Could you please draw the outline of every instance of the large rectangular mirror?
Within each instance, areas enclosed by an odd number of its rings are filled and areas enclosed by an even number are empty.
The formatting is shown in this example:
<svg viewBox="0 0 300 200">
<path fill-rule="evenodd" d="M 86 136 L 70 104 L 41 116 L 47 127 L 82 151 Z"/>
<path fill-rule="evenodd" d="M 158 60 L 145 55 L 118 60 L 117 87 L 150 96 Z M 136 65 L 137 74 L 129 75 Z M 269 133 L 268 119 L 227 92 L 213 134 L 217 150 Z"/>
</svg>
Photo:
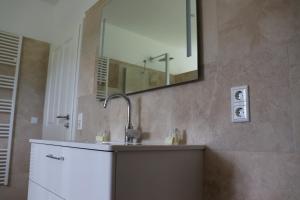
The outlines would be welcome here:
<svg viewBox="0 0 300 200">
<path fill-rule="evenodd" d="M 199 23 L 198 0 L 109 0 L 102 11 L 101 30 L 101 41 L 99 45 L 99 53 L 97 61 L 97 98 L 101 100 L 108 95 L 115 93 L 120 93 L 131 94 L 180 84 L 198 80 L 200 75 L 200 59 L 198 49 L 199 45 L 197 28 Z"/>
</svg>

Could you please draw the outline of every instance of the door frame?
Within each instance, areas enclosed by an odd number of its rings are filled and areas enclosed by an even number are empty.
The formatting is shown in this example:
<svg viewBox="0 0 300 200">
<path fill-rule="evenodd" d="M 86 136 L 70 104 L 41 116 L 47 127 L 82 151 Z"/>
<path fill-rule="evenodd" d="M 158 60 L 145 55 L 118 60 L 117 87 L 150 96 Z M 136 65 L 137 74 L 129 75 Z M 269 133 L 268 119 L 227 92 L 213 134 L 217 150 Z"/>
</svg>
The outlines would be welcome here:
<svg viewBox="0 0 300 200">
<path fill-rule="evenodd" d="M 71 125 L 71 129 L 69 139 L 71 140 L 75 140 L 76 136 L 77 124 L 77 114 L 78 108 L 77 110 L 78 104 L 78 84 L 79 80 L 80 62 L 80 58 L 82 43 L 83 19 L 80 24 L 77 27 L 77 42 L 76 61 L 75 82 L 74 89 L 73 103 Z"/>
<path fill-rule="evenodd" d="M 76 57 L 75 66 L 75 83 L 73 89 L 74 90 L 71 104 L 71 108 L 72 107 L 70 112 L 71 114 L 70 122 L 71 124 L 69 132 L 67 136 L 66 137 L 67 140 L 75 140 L 77 125 L 77 114 L 78 96 L 77 98 L 78 92 L 78 82 L 79 78 L 80 60 L 80 56 L 82 40 L 82 28 L 83 20 L 81 20 L 81 21 L 77 26 L 76 31 L 73 32 L 75 38 L 77 39 L 76 44 L 76 54 L 75 59 Z M 45 93 L 44 109 L 43 118 L 43 135 L 42 133 L 43 137 L 45 132 L 47 120 L 47 114 L 49 111 L 49 90 L 50 80 L 54 77 L 49 78 L 50 71 L 50 67 L 52 63 L 52 57 L 53 51 L 56 47 L 51 44 L 49 57 L 48 66 L 48 70 L 47 85 Z"/>
</svg>

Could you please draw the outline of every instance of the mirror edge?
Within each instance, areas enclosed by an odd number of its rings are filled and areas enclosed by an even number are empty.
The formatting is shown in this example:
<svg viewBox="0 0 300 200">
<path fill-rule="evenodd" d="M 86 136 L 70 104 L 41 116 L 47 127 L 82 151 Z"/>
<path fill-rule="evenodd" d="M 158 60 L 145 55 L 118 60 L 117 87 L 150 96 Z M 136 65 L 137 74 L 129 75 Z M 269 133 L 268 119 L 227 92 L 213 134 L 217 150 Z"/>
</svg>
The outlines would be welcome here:
<svg viewBox="0 0 300 200">
<path fill-rule="evenodd" d="M 198 64 L 198 79 L 193 80 L 179 83 L 175 83 L 175 84 L 158 87 L 140 91 L 129 93 L 125 94 L 129 96 L 146 92 L 149 92 L 157 90 L 169 88 L 192 83 L 193 83 L 205 80 L 204 79 L 204 57 L 203 34 L 203 24 L 202 1 L 204 0 L 196 0 L 197 18 L 197 46 L 198 52 L 197 50 Z"/>
<path fill-rule="evenodd" d="M 197 46 L 198 52 L 197 50 L 198 66 L 197 65 L 198 72 L 198 78 L 194 80 L 187 81 L 173 84 L 171 85 L 167 85 L 154 88 L 152 88 L 145 90 L 138 91 L 136 92 L 126 93 L 126 95 L 130 96 L 147 92 L 151 92 L 157 90 L 165 89 L 173 87 L 175 87 L 183 85 L 197 82 L 205 80 L 204 79 L 204 57 L 203 34 L 203 20 L 202 1 L 204 0 L 196 0 L 197 22 Z M 105 99 L 101 100 L 98 101 L 102 102 L 105 101 L 103 100 Z M 107 0 L 106 3 L 108 2 Z"/>
</svg>

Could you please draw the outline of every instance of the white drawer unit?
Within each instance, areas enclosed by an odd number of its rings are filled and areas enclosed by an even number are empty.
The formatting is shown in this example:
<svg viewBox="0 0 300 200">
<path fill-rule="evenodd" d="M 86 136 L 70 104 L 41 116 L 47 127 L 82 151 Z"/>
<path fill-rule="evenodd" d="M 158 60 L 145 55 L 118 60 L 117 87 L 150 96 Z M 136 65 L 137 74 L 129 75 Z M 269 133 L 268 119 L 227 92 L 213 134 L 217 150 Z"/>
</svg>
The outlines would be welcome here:
<svg viewBox="0 0 300 200">
<path fill-rule="evenodd" d="M 134 145 L 136 146 L 105 144 L 90 144 L 70 142 L 60 142 L 40 140 L 31 140 L 31 156 L 29 189 L 28 200 L 57 200 L 61 199 L 72 200 L 159 200 L 201 200 L 202 190 L 202 182 L 203 146 L 189 145 L 176 146 L 154 145 Z"/>
<path fill-rule="evenodd" d="M 111 199 L 112 191 L 111 184 L 111 178 L 113 175 L 113 157 L 112 152 L 97 151 L 59 146 L 35 144 L 33 142 L 31 152 L 30 179 L 44 187 L 48 190 L 66 199 L 78 200 L 86 198 L 84 194 L 88 193 L 91 200 L 92 199 Z"/>
<path fill-rule="evenodd" d="M 45 145 L 40 145 L 32 144 L 31 156 L 30 179 L 35 182 L 41 185 L 51 191 L 55 191 L 58 194 L 62 195 L 64 183 L 63 184 L 65 165 L 64 160 L 58 160 L 51 158 L 55 156 L 59 159 L 58 156 L 62 159 L 64 151 L 62 147 L 57 147 L 53 148 L 53 146 Z"/>
<path fill-rule="evenodd" d="M 39 185 L 31 181 L 29 181 L 29 188 L 28 195 L 28 199 L 35 200 L 63 200 L 63 198 L 61 198 L 58 196 L 50 192 L 43 188 Z"/>
</svg>

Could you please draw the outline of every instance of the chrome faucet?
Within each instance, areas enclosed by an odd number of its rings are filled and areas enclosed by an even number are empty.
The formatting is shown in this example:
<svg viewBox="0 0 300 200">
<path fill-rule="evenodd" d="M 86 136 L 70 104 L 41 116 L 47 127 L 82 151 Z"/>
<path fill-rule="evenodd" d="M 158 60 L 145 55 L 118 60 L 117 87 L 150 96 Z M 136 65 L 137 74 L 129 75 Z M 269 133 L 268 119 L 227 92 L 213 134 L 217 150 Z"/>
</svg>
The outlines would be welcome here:
<svg viewBox="0 0 300 200">
<path fill-rule="evenodd" d="M 124 94 L 112 94 L 105 99 L 104 104 L 103 103 L 104 108 L 107 108 L 108 102 L 112 99 L 116 97 L 121 97 L 125 99 L 127 103 L 127 124 L 125 128 L 125 143 L 136 143 L 139 139 L 139 135 L 137 130 L 134 130 L 134 128 L 132 124 L 132 117 L 131 119 L 132 111 L 132 105 L 130 100 L 129 97 Z"/>
</svg>

